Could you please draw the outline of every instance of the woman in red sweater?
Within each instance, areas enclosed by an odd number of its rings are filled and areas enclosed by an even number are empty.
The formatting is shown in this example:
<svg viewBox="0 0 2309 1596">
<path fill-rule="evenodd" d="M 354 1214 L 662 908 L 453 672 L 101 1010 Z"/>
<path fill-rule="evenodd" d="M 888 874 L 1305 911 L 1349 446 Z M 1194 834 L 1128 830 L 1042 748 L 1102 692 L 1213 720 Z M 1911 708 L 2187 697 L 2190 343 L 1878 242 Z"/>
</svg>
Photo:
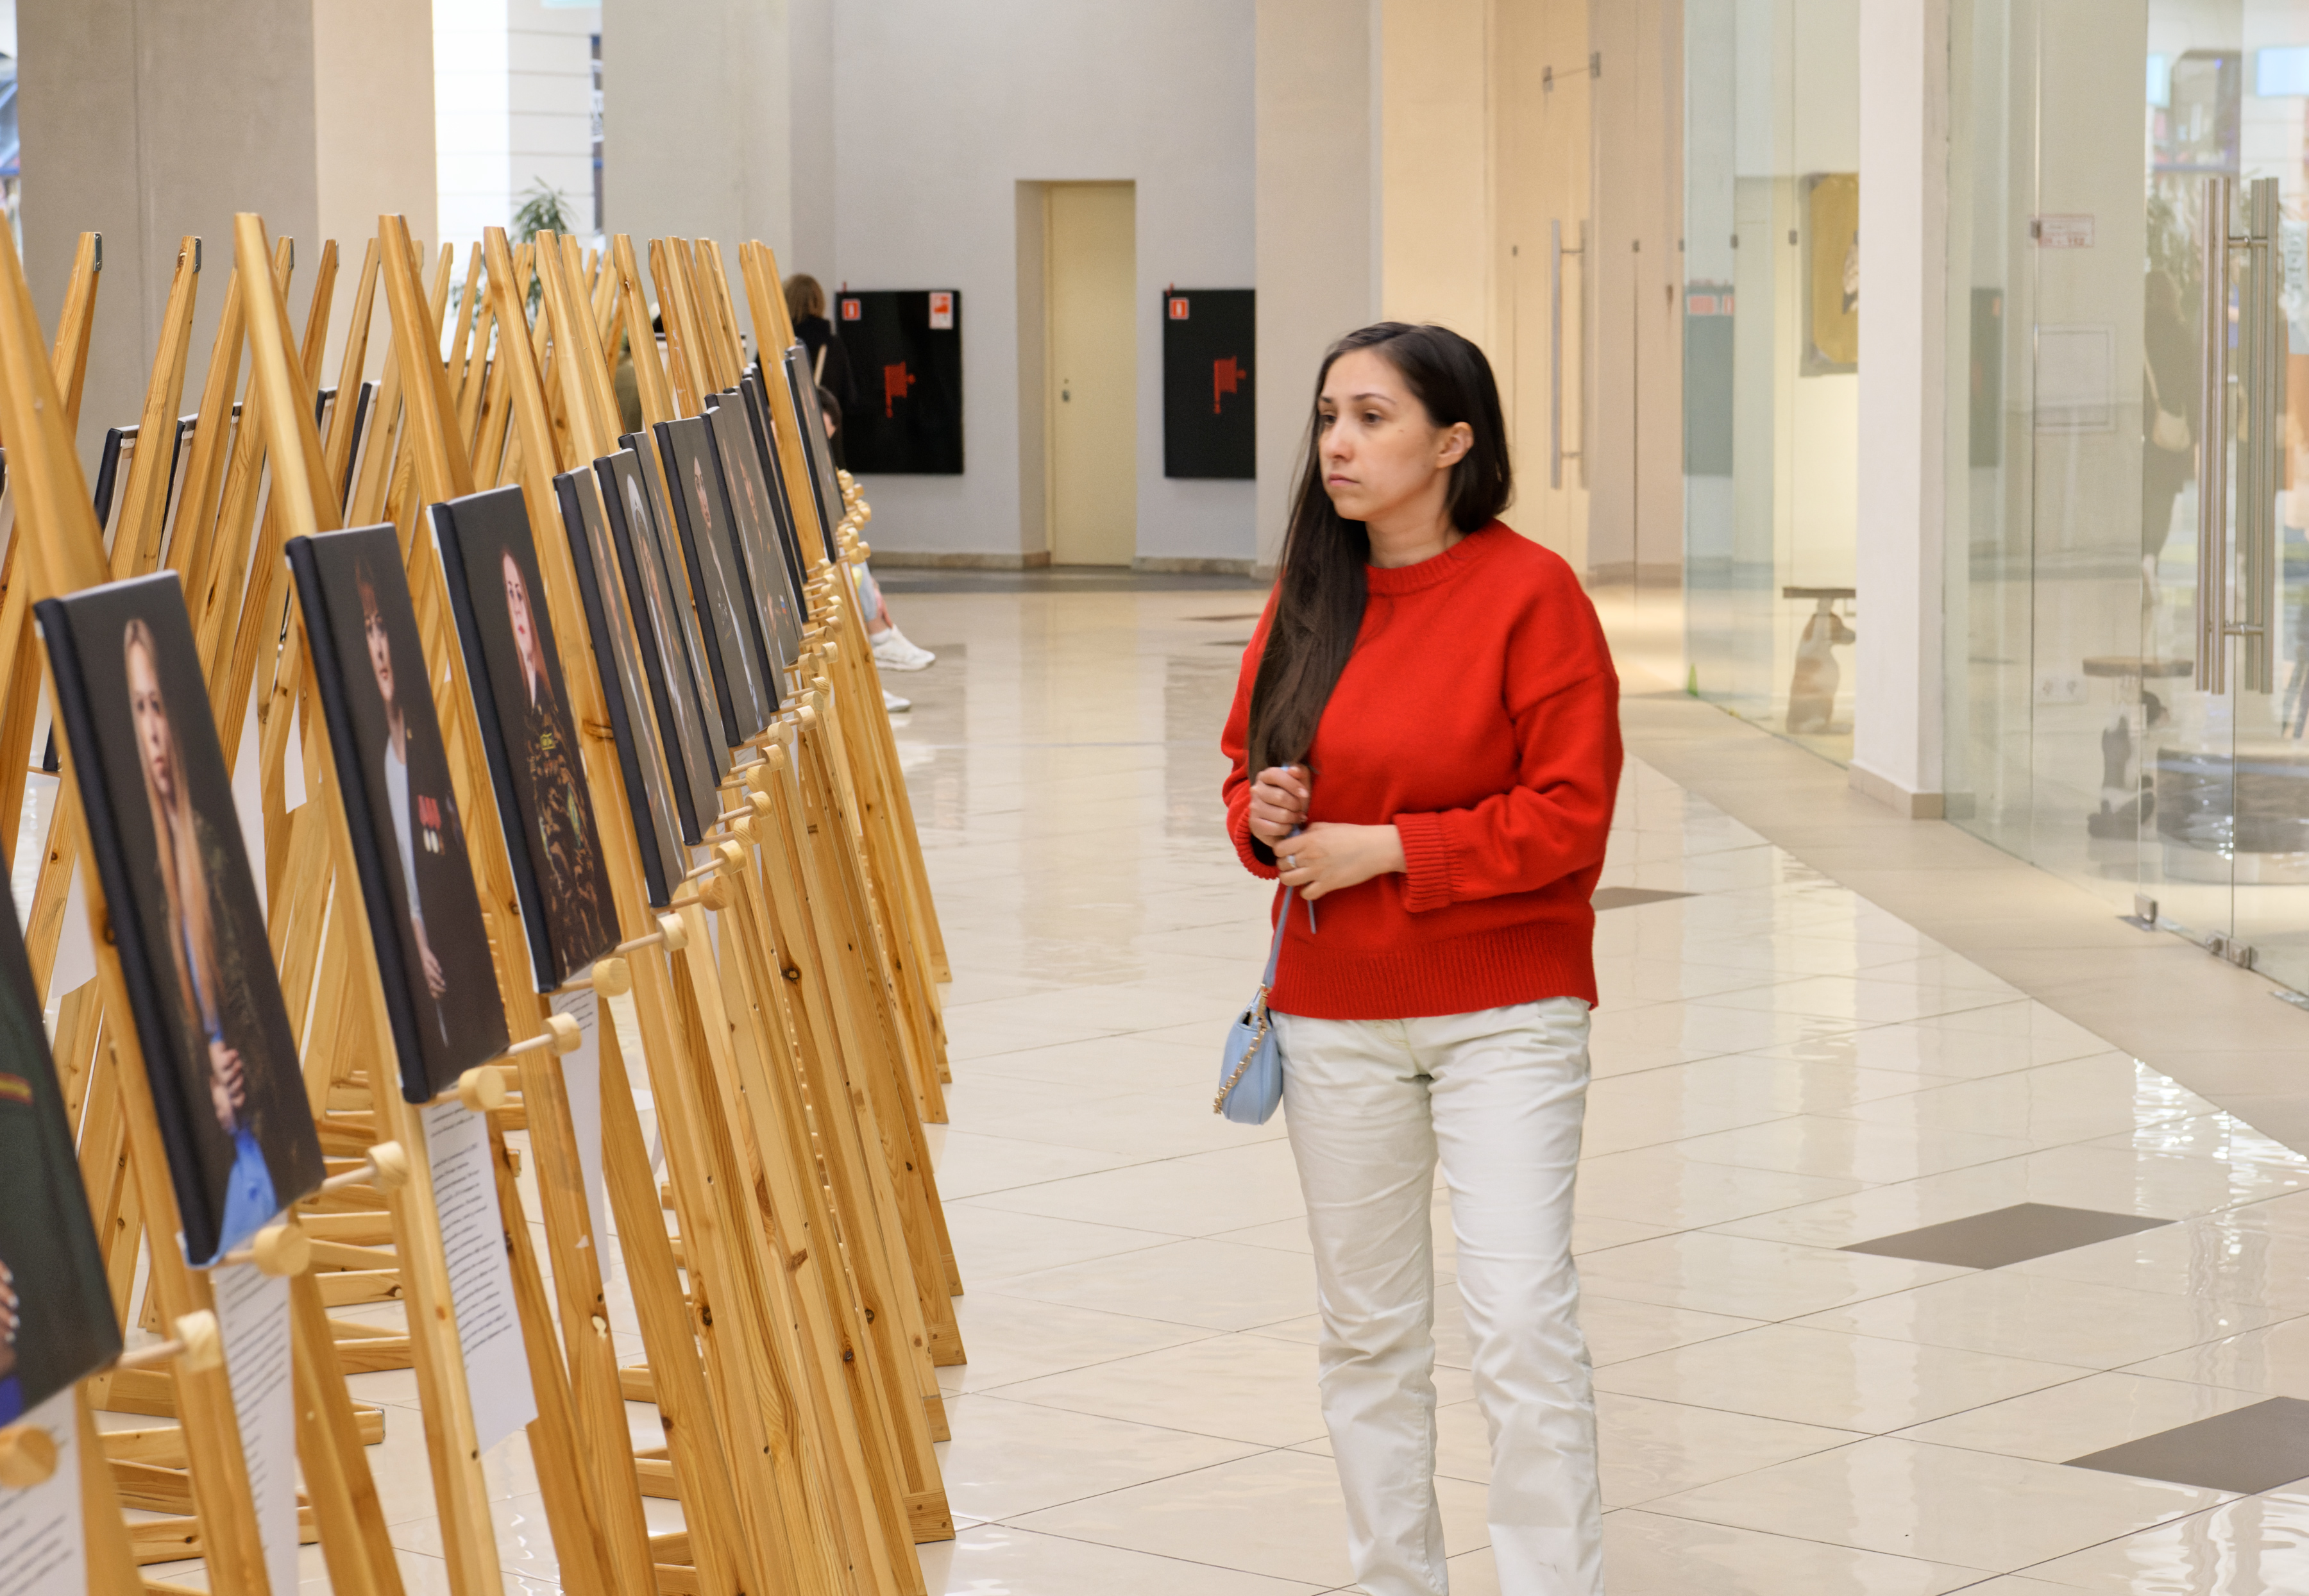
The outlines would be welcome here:
<svg viewBox="0 0 2309 1596">
<path fill-rule="evenodd" d="M 1447 329 L 1386 323 L 1350 334 L 1327 355 L 1275 594 L 1248 651 L 1224 736 L 1230 833 L 1250 870 L 1296 888 L 1310 910 L 1291 915 L 1270 1004 L 1284 1062 L 1284 1109 L 1309 1215 L 1320 1297 L 1322 1402 L 1347 1504 L 1352 1563 L 1370 1596 L 1441 1596 L 1448 1585 L 1434 1471 L 1432 1192 L 1438 1160 L 1448 1188 L 1475 1388 L 1493 1441 L 1488 1522 L 1503 1596 L 1592 1596 L 1602 1589 L 1593 1395 L 1570 1245 L 1594 984 L 1590 897 L 1603 861 L 1621 760 L 1615 673 L 1593 608 L 1566 563 L 1499 522 L 1512 487 L 1497 385 L 1481 350 Z"/>
</svg>

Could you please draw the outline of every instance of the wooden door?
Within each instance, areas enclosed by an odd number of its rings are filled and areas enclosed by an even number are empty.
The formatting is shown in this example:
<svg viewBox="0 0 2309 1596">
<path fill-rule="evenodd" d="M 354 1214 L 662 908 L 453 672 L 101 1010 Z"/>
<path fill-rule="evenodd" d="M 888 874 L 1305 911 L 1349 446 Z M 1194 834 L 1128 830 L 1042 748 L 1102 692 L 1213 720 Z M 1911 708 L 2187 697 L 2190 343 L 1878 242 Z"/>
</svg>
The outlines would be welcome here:
<svg viewBox="0 0 2309 1596">
<path fill-rule="evenodd" d="M 1137 431 L 1135 185 L 1129 183 L 1051 184 L 1046 192 L 1048 342 L 1049 520 L 1053 562 L 1061 565 L 1129 565 L 1136 553 Z"/>
</svg>

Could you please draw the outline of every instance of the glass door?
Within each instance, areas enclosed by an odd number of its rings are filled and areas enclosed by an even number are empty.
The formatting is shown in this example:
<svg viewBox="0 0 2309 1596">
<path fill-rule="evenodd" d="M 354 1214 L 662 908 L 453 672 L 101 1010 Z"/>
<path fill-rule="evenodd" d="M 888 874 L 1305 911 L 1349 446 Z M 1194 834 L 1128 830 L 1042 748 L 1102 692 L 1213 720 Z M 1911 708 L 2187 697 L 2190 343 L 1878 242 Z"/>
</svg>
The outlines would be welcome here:
<svg viewBox="0 0 2309 1596">
<path fill-rule="evenodd" d="M 2212 5 L 2150 0 L 2146 47 L 2148 273 L 2143 299 L 2141 675 L 2132 719 L 2140 752 L 2139 883 L 2160 921 L 2294 988 L 2309 988 L 2309 749 L 2303 742 L 2299 596 L 2288 591 L 2286 549 L 2302 545 L 2290 484 L 2300 407 L 2285 403 L 2297 345 L 2289 315 L 2300 313 L 2305 115 L 2309 93 L 2309 5 Z"/>
<path fill-rule="evenodd" d="M 2294 988 L 2309 990 L 2309 299 L 2303 222 L 2309 175 L 2309 0 L 1953 0 L 1949 354 L 1952 376 L 1948 439 L 1947 768 L 1950 818 L 2105 897 Z"/>
</svg>

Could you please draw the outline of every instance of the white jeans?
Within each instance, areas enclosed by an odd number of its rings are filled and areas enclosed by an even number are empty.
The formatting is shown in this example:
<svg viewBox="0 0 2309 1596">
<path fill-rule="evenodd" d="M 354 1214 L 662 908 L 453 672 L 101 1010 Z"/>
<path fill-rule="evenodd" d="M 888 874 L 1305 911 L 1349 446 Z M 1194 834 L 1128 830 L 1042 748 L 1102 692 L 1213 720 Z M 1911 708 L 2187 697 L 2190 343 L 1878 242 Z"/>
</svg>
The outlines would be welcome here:
<svg viewBox="0 0 2309 1596">
<path fill-rule="evenodd" d="M 1600 1510 L 1590 1360 L 1576 1317 L 1578 1282 L 1570 1252 L 1574 1184 L 1587 1079 L 1588 1005 L 1574 997 L 1465 1014 L 1397 1021 L 1343 1022 L 1277 1014 L 1288 1129 L 1307 1205 L 1323 1322 L 1320 1369 L 1323 1407 L 1346 1503 L 1352 1565 L 1369 1596 L 1443 1596 L 1448 1588 L 1442 1527 L 1434 1488 L 1433 1269 L 1430 1212 L 1438 1154 L 1448 1184 L 1475 1389 L 1492 1440 L 1489 1531 L 1502 1596 L 1595 1596 L 1602 1591 Z"/>
</svg>

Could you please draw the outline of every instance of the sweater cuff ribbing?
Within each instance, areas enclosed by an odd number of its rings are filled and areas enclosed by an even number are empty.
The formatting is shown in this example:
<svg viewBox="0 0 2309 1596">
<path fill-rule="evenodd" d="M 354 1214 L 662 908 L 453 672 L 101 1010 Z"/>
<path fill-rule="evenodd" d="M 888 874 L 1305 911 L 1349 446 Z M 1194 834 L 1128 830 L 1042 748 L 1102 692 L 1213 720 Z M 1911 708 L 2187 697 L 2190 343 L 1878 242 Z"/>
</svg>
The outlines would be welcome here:
<svg viewBox="0 0 2309 1596">
<path fill-rule="evenodd" d="M 1405 860 L 1404 905 L 1406 911 L 1414 913 L 1445 907 L 1454 901 L 1451 889 L 1449 844 L 1444 833 L 1443 816 L 1436 814 L 1407 814 L 1396 816 L 1393 823 L 1398 833 Z"/>
<path fill-rule="evenodd" d="M 1250 831 L 1247 813 L 1238 812 L 1231 817 L 1230 832 L 1240 858 L 1248 871 L 1257 877 L 1269 880 L 1276 879 L 1280 874 L 1274 853 Z"/>
</svg>

